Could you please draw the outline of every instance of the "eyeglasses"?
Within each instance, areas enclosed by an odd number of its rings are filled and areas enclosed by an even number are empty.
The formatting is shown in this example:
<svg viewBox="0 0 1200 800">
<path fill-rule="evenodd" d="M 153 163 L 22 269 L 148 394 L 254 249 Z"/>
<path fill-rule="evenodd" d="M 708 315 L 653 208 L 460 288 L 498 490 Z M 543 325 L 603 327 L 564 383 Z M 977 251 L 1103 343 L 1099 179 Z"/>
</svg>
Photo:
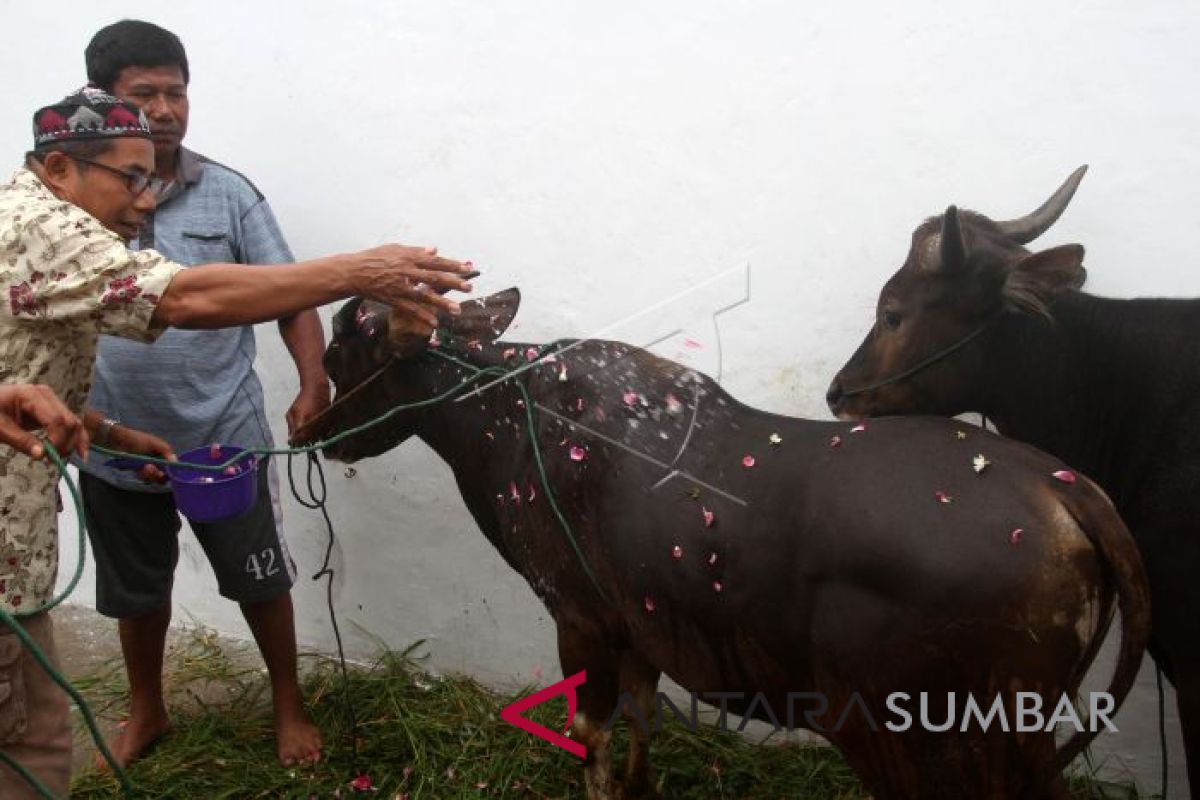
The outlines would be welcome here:
<svg viewBox="0 0 1200 800">
<path fill-rule="evenodd" d="M 148 187 L 157 194 L 162 186 L 162 181 L 156 174 L 128 171 L 123 170 L 92 160 L 68 154 L 72 160 L 105 170 L 123 179 L 127 189 L 135 197 L 141 195 Z"/>
</svg>

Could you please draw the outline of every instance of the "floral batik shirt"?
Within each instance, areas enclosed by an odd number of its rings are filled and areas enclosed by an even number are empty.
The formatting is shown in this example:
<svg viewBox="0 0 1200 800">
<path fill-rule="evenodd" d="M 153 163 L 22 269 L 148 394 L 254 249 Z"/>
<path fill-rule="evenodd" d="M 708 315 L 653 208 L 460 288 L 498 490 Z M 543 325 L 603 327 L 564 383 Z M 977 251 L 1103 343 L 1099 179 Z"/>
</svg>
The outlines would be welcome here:
<svg viewBox="0 0 1200 800">
<path fill-rule="evenodd" d="M 23 168 L 0 188 L 0 382 L 42 384 L 52 388 L 72 411 L 81 414 L 88 394 L 99 334 L 103 333 L 152 342 L 162 330 L 151 326 L 151 318 L 159 298 L 181 267 L 153 250 L 131 252 L 122 240 L 81 208 L 55 197 L 33 172 Z M 5 445 L 0 445 L 0 608 L 14 612 L 30 611 L 51 598 L 57 575 L 57 516 L 55 488 L 59 477 L 53 463 L 35 462 Z"/>
</svg>

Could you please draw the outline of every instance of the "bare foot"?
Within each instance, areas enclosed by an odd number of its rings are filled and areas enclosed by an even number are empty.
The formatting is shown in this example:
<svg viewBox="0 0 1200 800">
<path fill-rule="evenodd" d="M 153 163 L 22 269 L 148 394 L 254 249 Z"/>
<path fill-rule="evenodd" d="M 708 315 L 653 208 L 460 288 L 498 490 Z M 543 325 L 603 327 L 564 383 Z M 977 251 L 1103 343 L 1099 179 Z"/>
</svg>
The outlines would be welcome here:
<svg viewBox="0 0 1200 800">
<path fill-rule="evenodd" d="M 275 715 L 275 729 L 279 762 L 285 767 L 317 763 L 321 756 L 322 740 L 317 727 L 313 724 L 300 704 L 296 703 L 284 709 L 277 709 Z"/>
<path fill-rule="evenodd" d="M 164 712 L 140 717 L 131 717 L 118 734 L 107 742 L 110 751 L 120 767 L 124 768 L 151 749 L 171 728 L 170 720 Z M 101 754 L 97 753 L 94 761 L 97 768 L 108 769 L 108 763 Z"/>
</svg>

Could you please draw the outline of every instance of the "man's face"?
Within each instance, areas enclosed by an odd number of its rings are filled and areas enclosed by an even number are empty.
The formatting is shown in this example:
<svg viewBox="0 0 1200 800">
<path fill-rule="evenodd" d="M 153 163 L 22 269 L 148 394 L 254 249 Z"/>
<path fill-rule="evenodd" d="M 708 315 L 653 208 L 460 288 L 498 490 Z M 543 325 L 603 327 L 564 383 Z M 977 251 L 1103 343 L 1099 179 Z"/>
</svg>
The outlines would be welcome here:
<svg viewBox="0 0 1200 800">
<path fill-rule="evenodd" d="M 150 124 L 156 153 L 162 170 L 173 164 L 187 129 L 189 106 L 186 83 L 181 70 L 178 66 L 166 66 L 146 67 L 130 66 L 122 69 L 112 87 L 114 95 L 139 107 L 145 114 Z"/>
<path fill-rule="evenodd" d="M 145 217 L 155 209 L 155 192 L 148 188 L 136 194 L 130 191 L 128 179 L 109 169 L 128 174 L 146 176 L 154 174 L 155 157 L 154 144 L 143 138 L 124 137 L 115 139 L 107 150 L 89 160 L 101 166 L 82 163 L 63 153 L 50 153 L 43 168 L 47 183 L 57 196 L 82 208 L 127 241 L 136 237 Z"/>
</svg>

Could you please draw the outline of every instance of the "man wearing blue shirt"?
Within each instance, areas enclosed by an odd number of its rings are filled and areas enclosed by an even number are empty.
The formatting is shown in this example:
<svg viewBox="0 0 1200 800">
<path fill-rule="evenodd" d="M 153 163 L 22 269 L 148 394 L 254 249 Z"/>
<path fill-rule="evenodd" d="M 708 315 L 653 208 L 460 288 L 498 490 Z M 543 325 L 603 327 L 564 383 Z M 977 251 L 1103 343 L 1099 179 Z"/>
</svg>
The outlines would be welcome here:
<svg viewBox="0 0 1200 800">
<path fill-rule="evenodd" d="M 181 264 L 227 263 L 268 264 L 292 262 L 292 256 L 265 198 L 243 175 L 181 146 L 188 124 L 188 65 L 183 45 L 173 33 L 144 21 L 124 20 L 99 30 L 86 49 L 88 81 L 143 109 L 152 129 L 158 175 L 164 180 L 157 207 L 140 230 L 137 247 L 157 250 Z M 171 617 L 171 592 L 181 524 L 170 493 L 103 466 L 103 459 L 94 455 L 85 465 L 82 486 L 97 565 L 97 607 L 101 613 L 117 618 L 131 694 L 130 720 L 111 747 L 123 765 L 134 759 L 170 728 L 161 682 L 165 638 Z M 153 346 L 103 336 L 89 404 L 117 422 L 164 437 L 178 453 L 214 442 L 251 448 L 272 446 L 260 381 L 254 371 L 255 339 L 252 326 L 210 331 L 169 330 Z M 239 603 L 265 661 L 271 679 L 278 755 L 283 766 L 315 761 L 320 757 L 321 737 L 305 712 L 298 682 L 291 587 L 296 574 L 281 528 L 277 473 L 273 464 L 260 471 L 259 505 L 231 522 L 192 525 L 215 572 L 221 594 Z M 289 431 L 330 405 L 329 383 L 321 363 L 325 340 L 317 312 L 310 310 L 279 321 L 279 329 L 295 363 L 301 390 L 286 415 Z"/>
</svg>

